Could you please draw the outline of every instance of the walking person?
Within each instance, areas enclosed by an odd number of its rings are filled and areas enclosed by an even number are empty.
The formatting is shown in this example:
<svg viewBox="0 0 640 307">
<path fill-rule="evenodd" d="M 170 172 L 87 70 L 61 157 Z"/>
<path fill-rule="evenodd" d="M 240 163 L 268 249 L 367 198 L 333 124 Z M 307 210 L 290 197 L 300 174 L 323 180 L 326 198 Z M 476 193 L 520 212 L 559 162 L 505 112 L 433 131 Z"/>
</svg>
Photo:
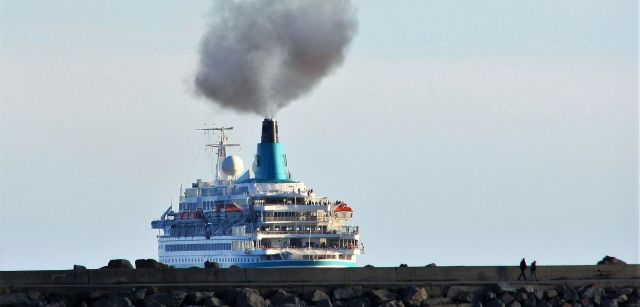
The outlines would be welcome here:
<svg viewBox="0 0 640 307">
<path fill-rule="evenodd" d="M 521 278 L 526 281 L 527 280 L 526 273 L 527 265 L 525 259 L 526 258 L 522 258 L 521 262 L 520 263 L 520 270 L 521 272 L 519 276 L 518 275 L 518 280 L 521 280 Z"/>
<path fill-rule="evenodd" d="M 537 275 L 536 273 L 537 267 L 535 259 L 531 264 L 530 269 L 530 280 L 534 280 L 535 277 L 535 281 L 538 281 Z"/>
</svg>

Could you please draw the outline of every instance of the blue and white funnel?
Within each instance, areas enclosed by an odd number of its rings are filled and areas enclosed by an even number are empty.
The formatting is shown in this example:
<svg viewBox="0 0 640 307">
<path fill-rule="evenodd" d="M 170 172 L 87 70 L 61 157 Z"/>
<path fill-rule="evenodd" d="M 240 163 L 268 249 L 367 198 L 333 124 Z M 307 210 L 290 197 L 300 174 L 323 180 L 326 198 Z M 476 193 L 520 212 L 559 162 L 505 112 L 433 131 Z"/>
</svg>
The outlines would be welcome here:
<svg viewBox="0 0 640 307">
<path fill-rule="evenodd" d="M 255 180 L 258 182 L 280 182 L 289 180 L 286 170 L 286 163 L 283 148 L 278 139 L 278 126 L 276 120 L 265 118 L 262 124 L 262 129 L 261 142 L 257 146 L 257 153 L 256 153 L 254 170 L 255 174 Z"/>
</svg>

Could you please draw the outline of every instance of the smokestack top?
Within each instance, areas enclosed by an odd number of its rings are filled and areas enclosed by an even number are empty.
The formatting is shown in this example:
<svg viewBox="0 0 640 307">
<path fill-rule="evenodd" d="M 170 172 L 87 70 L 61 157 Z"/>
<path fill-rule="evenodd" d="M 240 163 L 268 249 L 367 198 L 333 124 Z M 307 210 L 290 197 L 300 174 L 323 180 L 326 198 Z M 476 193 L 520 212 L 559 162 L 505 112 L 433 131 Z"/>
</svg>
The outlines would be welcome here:
<svg viewBox="0 0 640 307">
<path fill-rule="evenodd" d="M 271 118 L 265 118 L 262 124 L 262 128 L 261 143 L 277 143 L 279 142 L 278 135 L 278 128 L 277 121 Z"/>
</svg>

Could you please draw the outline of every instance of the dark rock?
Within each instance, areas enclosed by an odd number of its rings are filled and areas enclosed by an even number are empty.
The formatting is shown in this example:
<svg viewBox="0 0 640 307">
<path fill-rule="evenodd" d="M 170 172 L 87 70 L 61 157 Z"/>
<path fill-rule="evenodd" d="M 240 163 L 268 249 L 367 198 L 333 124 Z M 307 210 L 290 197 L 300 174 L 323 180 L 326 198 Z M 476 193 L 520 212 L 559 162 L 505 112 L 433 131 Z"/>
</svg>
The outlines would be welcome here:
<svg viewBox="0 0 640 307">
<path fill-rule="evenodd" d="M 267 306 L 267 303 L 263 297 L 261 296 L 257 290 L 248 288 L 242 289 L 242 292 L 236 297 L 235 304 L 236 307 L 263 307 Z"/>
<path fill-rule="evenodd" d="M 279 306 L 290 305 L 299 306 L 301 303 L 300 299 L 294 294 L 290 293 L 287 292 L 281 289 L 279 289 L 270 299 L 271 303 L 275 306 Z"/>
<path fill-rule="evenodd" d="M 530 294 L 535 292 L 535 291 L 534 287 L 530 285 L 526 285 L 518 289 L 518 291 L 523 293 Z"/>
<path fill-rule="evenodd" d="M 613 257 L 606 255 L 603 259 L 597 262 L 597 265 L 626 265 L 627 263 L 615 257 Z"/>
<path fill-rule="evenodd" d="M 226 306 L 224 302 L 218 298 L 214 297 L 209 297 L 204 300 L 204 306 L 209 307 L 221 307 Z"/>
<path fill-rule="evenodd" d="M 198 291 L 194 292 L 189 292 L 186 298 L 186 301 L 191 304 L 202 305 L 204 304 L 205 299 L 209 298 L 214 297 L 214 292 L 208 292 Z"/>
<path fill-rule="evenodd" d="M 552 305 L 553 306 L 560 306 L 565 302 L 558 296 L 557 296 L 553 298 L 549 300 L 548 299 L 548 303 Z"/>
<path fill-rule="evenodd" d="M 434 298 L 446 296 L 446 292 L 448 288 L 447 286 L 441 285 L 434 285 L 432 284 L 426 287 L 425 287 L 430 298 Z"/>
<path fill-rule="evenodd" d="M 145 288 L 147 289 L 146 291 L 146 295 L 155 294 L 155 293 L 159 293 L 161 291 L 155 286 L 150 286 Z"/>
<path fill-rule="evenodd" d="M 434 298 L 446 296 L 446 294 L 448 287 L 447 287 L 443 285 L 434 285 L 432 284 L 427 287 L 426 286 L 427 294 L 428 292 L 430 298 Z"/>
<path fill-rule="evenodd" d="M 329 296 L 324 292 L 318 289 L 314 289 L 313 291 L 308 294 L 305 298 L 306 301 L 311 305 L 315 305 L 317 302 L 325 300 L 330 300 Z"/>
<path fill-rule="evenodd" d="M 481 286 L 474 286 L 455 285 L 448 287 L 446 290 L 446 296 L 453 299 L 454 298 L 460 293 L 465 292 L 471 294 L 473 298 L 474 298 L 479 295 L 485 291 L 485 288 Z"/>
<path fill-rule="evenodd" d="M 506 306 L 508 307 L 521 307 L 521 304 L 517 301 L 513 300 L 515 301 L 513 301 Z"/>
<path fill-rule="evenodd" d="M 606 287 L 608 288 L 604 288 L 604 297 L 608 299 L 615 299 L 619 295 L 618 290 L 618 289 L 610 287 Z"/>
<path fill-rule="evenodd" d="M 623 289 L 619 289 L 619 293 L 624 294 L 628 296 L 636 295 L 634 293 L 634 289 L 632 288 L 621 288 Z"/>
<path fill-rule="evenodd" d="M 9 306 L 18 305 L 16 306 L 23 305 L 29 305 L 33 303 L 38 303 L 36 302 L 31 302 L 28 297 L 27 293 L 21 292 L 17 293 L 6 294 L 0 295 L 0 306 Z"/>
<path fill-rule="evenodd" d="M 601 305 L 602 301 L 602 298 L 604 294 L 604 289 L 600 288 L 595 288 L 597 289 L 594 289 L 593 297 L 592 299 L 595 304 L 600 305 Z"/>
<path fill-rule="evenodd" d="M 129 261 L 125 259 L 111 259 L 106 267 L 102 267 L 101 269 L 133 269 L 133 267 Z"/>
<path fill-rule="evenodd" d="M 400 264 L 399 267 L 402 268 L 404 267 L 405 268 L 409 266 L 406 264 Z"/>
<path fill-rule="evenodd" d="M 534 296 L 535 296 L 537 300 L 542 300 L 544 297 L 544 291 L 542 290 L 534 290 Z"/>
<path fill-rule="evenodd" d="M 371 301 L 366 297 L 360 297 L 348 301 L 346 305 L 348 307 L 367 307 L 371 306 Z"/>
<path fill-rule="evenodd" d="M 618 307 L 618 301 L 614 299 L 605 299 L 600 306 L 603 307 Z"/>
<path fill-rule="evenodd" d="M 497 298 L 497 294 L 494 292 L 490 290 L 486 290 L 484 293 L 484 300 L 488 301 Z"/>
<path fill-rule="evenodd" d="M 136 300 L 140 300 L 140 301 L 144 300 L 147 290 L 146 288 L 137 288 L 133 290 L 133 296 L 135 299 Z"/>
<path fill-rule="evenodd" d="M 377 289 L 369 292 L 369 296 L 370 296 L 372 302 L 377 305 L 380 304 L 397 299 L 397 296 L 393 293 L 386 289 Z"/>
<path fill-rule="evenodd" d="M 484 305 L 487 307 L 505 307 L 505 303 L 501 300 L 499 299 L 494 299 L 489 301 Z"/>
<path fill-rule="evenodd" d="M 318 300 L 315 304 L 316 307 L 333 307 L 333 306 L 330 299 L 327 298 L 327 299 Z"/>
<path fill-rule="evenodd" d="M 578 290 L 580 299 L 592 299 L 595 291 L 593 287 L 585 287 L 579 291 Z"/>
<path fill-rule="evenodd" d="M 167 269 L 168 267 L 167 265 L 159 262 L 153 259 L 138 259 L 136 260 L 135 261 L 135 265 L 136 269 Z"/>
<path fill-rule="evenodd" d="M 168 307 L 176 307 L 181 305 L 187 295 L 187 293 L 183 291 L 175 290 L 170 292 L 161 292 L 146 296 L 144 299 L 144 304 L 147 306 L 155 306 L 164 305 Z"/>
<path fill-rule="evenodd" d="M 362 288 L 363 287 L 357 286 L 354 287 L 338 288 L 333 289 L 332 295 L 334 300 L 348 300 L 356 298 L 362 296 L 364 292 Z"/>
<path fill-rule="evenodd" d="M 579 302 L 582 306 L 587 307 L 592 307 L 596 306 L 591 302 L 591 300 L 584 298 L 586 299 L 581 299 Z"/>
<path fill-rule="evenodd" d="M 422 301 L 422 304 L 425 305 L 431 306 L 436 305 L 441 305 L 450 304 L 451 302 L 452 301 L 448 298 L 444 298 L 440 297 L 441 298 L 429 298 L 425 300 Z"/>
<path fill-rule="evenodd" d="M 536 307 L 537 303 L 537 301 L 534 295 L 529 295 L 526 300 L 524 304 L 525 307 Z"/>
<path fill-rule="evenodd" d="M 478 301 L 478 302 L 473 303 L 471 306 L 472 307 L 483 307 L 483 304 L 482 303 Z"/>
<path fill-rule="evenodd" d="M 367 265 L 363 266 L 366 268 L 374 268 L 375 266 L 369 264 Z"/>
<path fill-rule="evenodd" d="M 456 297 L 452 297 L 453 301 L 459 303 L 470 303 L 474 301 L 474 296 L 472 293 L 466 292 L 459 292 L 454 296 Z"/>
<path fill-rule="evenodd" d="M 519 292 L 515 292 L 513 293 L 512 294 L 514 299 L 522 303 L 523 302 L 527 300 L 527 295 L 525 293 Z"/>
<path fill-rule="evenodd" d="M 462 303 L 460 304 L 449 304 L 439 305 L 436 307 L 472 307 L 472 304 L 470 303 Z"/>
<path fill-rule="evenodd" d="M 101 290 L 97 289 L 99 290 L 94 290 L 89 293 L 89 298 L 94 300 L 97 299 L 101 298 L 105 295 L 109 293 L 109 291 Z"/>
<path fill-rule="evenodd" d="M 554 307 L 550 305 L 547 301 L 543 300 L 539 300 L 537 303 L 536 307 Z"/>
<path fill-rule="evenodd" d="M 73 268 L 74 271 L 83 271 L 88 269 L 84 266 L 80 265 L 74 265 Z"/>
<path fill-rule="evenodd" d="M 216 291 L 216 297 L 220 298 L 223 301 L 228 305 L 232 306 L 235 305 L 236 298 L 242 293 L 243 289 L 239 288 L 223 288 L 225 289 L 220 289 Z"/>
<path fill-rule="evenodd" d="M 501 296 L 500 294 L 500 299 L 507 304 L 508 304 L 515 300 L 512 294 L 508 292 L 504 292 Z"/>
<path fill-rule="evenodd" d="M 404 305 L 402 301 L 398 300 L 392 300 L 380 305 L 382 307 L 404 307 Z"/>
<path fill-rule="evenodd" d="M 545 291 L 544 296 L 546 299 L 550 299 L 554 298 L 558 296 L 558 292 L 554 289 L 550 289 Z"/>
<path fill-rule="evenodd" d="M 626 307 L 640 307 L 640 298 L 636 297 L 632 298 L 630 298 L 629 302 L 626 303 Z"/>
<path fill-rule="evenodd" d="M 227 269 L 237 270 L 242 269 L 237 265 L 232 265 Z"/>
<path fill-rule="evenodd" d="M 501 294 L 505 292 L 514 292 L 517 290 L 509 284 L 504 282 L 500 282 L 495 284 L 494 284 L 490 287 L 492 291 L 493 291 L 498 294 Z"/>
<path fill-rule="evenodd" d="M 428 292 L 423 288 L 419 288 L 414 285 L 405 288 L 403 295 L 403 301 L 405 305 L 412 306 L 420 306 L 424 300 L 428 299 Z"/>
<path fill-rule="evenodd" d="M 626 303 L 629 300 L 627 295 L 625 294 L 620 294 L 616 299 L 616 301 L 620 304 Z"/>
<path fill-rule="evenodd" d="M 573 302 L 577 301 L 581 298 L 580 297 L 575 289 L 570 289 L 564 293 L 564 298 L 566 301 Z"/>
<path fill-rule="evenodd" d="M 434 263 L 430 263 L 424 266 L 430 268 L 435 268 L 437 265 Z"/>
<path fill-rule="evenodd" d="M 31 290 L 27 292 L 27 296 L 30 301 L 33 302 L 40 302 L 45 300 L 45 297 L 41 292 L 33 290 Z"/>
<path fill-rule="evenodd" d="M 106 297 L 108 298 L 103 298 L 93 302 L 92 306 L 97 307 L 129 307 L 134 306 L 131 301 L 127 298 L 123 297 Z"/>
</svg>

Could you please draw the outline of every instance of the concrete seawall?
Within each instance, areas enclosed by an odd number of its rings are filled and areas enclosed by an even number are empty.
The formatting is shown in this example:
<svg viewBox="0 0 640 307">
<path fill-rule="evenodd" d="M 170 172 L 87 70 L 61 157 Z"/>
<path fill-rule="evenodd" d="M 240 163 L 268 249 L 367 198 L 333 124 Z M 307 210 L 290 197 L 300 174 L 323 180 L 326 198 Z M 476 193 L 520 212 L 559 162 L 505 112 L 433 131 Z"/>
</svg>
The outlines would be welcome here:
<svg viewBox="0 0 640 307">
<path fill-rule="evenodd" d="M 108 285 L 131 284 L 193 284 L 197 283 L 218 284 L 270 284 L 350 284 L 355 285 L 378 284 L 397 284 L 431 282 L 482 282 L 515 281 L 519 273 L 519 268 L 506 266 L 484 267 L 410 267 L 388 268 L 347 268 L 339 269 L 317 268 L 263 269 L 113 269 L 36 271 L 0 271 L 0 287 L 48 285 Z M 640 280 L 640 265 L 606 265 L 602 266 L 539 266 L 537 274 L 542 281 L 582 280 Z"/>
</svg>

